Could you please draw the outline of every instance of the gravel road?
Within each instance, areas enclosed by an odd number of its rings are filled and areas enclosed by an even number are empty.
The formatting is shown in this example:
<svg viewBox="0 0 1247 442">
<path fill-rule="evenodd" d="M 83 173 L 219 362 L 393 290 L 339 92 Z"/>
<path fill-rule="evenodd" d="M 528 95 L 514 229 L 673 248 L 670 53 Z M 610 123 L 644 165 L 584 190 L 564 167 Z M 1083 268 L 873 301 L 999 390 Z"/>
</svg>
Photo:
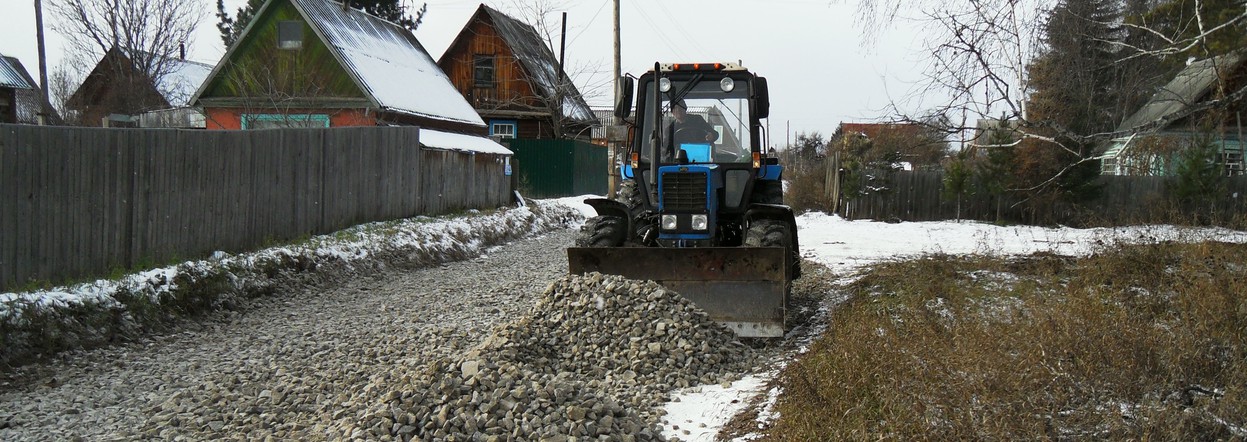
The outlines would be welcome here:
<svg viewBox="0 0 1247 442">
<path fill-rule="evenodd" d="M 311 440 L 444 438 L 448 434 L 507 428 L 507 437 L 480 440 L 525 440 L 528 436 L 576 432 L 627 441 L 658 439 L 659 402 L 639 399 L 644 391 L 673 389 L 691 374 L 660 370 L 648 376 L 639 363 L 690 367 L 713 359 L 693 381 L 716 383 L 743 375 L 740 368 L 789 356 L 810 331 L 811 320 L 832 284 L 824 268 L 811 269 L 794 287 L 798 321 L 788 340 L 753 343 L 751 350 L 719 337 L 708 350 L 699 340 L 719 332 L 694 326 L 678 304 L 665 304 L 675 312 L 633 323 L 659 326 L 639 334 L 636 328 L 612 339 L 625 343 L 609 350 L 632 360 L 633 368 L 655 385 L 640 389 L 626 387 L 635 375 L 622 358 L 620 371 L 602 370 L 576 356 L 577 343 L 558 344 L 569 359 L 538 359 L 563 366 L 547 373 L 517 372 L 513 365 L 494 365 L 493 360 L 540 350 L 554 336 L 581 336 L 581 343 L 602 352 L 607 333 L 595 334 L 592 324 L 577 325 L 584 330 L 552 332 L 525 328 L 540 323 L 566 327 L 567 321 L 531 319 L 515 322 L 539 303 L 553 300 L 547 289 L 566 277 L 565 248 L 573 243 L 575 231 L 567 229 L 502 245 L 475 259 L 411 271 L 383 270 L 356 277 L 348 269 L 316 275 L 316 285 L 293 286 L 203 319 L 185 322 L 178 332 L 153 336 L 137 343 L 68 353 L 0 375 L 0 440 Z M 449 415 L 426 407 L 449 400 L 476 410 L 509 403 L 516 416 L 500 409 L 494 418 Z M 525 395 L 526 385 L 547 385 L 550 401 L 521 415 L 512 398 Z M 636 390 L 629 409 L 616 409 L 612 399 L 598 399 L 604 390 Z M 595 281 L 573 281 L 564 293 L 601 290 Z M 463 355 L 479 355 L 482 373 L 459 377 L 460 365 L 476 367 L 479 361 Z M 514 387 L 480 394 L 480 383 L 505 382 Z M 513 342 L 502 346 L 494 342 L 505 325 Z M 728 346 L 743 348 L 737 355 L 719 359 Z M 679 341 L 672 355 L 651 353 Z M 642 305 L 635 312 L 652 315 L 655 306 Z M 663 332 L 663 321 L 685 327 Z M 587 309 L 583 302 L 572 300 L 569 309 Z M 602 425 L 601 416 L 614 416 L 616 423 Z M 441 399 L 425 396 L 440 387 Z M 608 315 L 591 321 L 611 322 L 616 317 Z M 600 381 L 580 382 L 595 376 L 606 376 Z"/>
<path fill-rule="evenodd" d="M 151 337 L 143 342 L 63 355 L 52 361 L 25 367 L 0 378 L 0 440 L 122 440 L 145 439 L 202 440 L 235 433 L 238 439 L 324 439 L 324 429 L 368 405 L 355 402 L 374 376 L 420 365 L 467 350 L 500 324 L 528 310 L 547 286 L 566 272 L 565 248 L 573 242 L 573 230 L 559 230 L 540 237 L 521 240 L 493 249 L 480 258 L 416 271 L 389 271 L 309 288 L 290 289 L 234 311 L 187 323 L 181 332 Z M 246 433 L 230 431 L 246 427 Z"/>
</svg>

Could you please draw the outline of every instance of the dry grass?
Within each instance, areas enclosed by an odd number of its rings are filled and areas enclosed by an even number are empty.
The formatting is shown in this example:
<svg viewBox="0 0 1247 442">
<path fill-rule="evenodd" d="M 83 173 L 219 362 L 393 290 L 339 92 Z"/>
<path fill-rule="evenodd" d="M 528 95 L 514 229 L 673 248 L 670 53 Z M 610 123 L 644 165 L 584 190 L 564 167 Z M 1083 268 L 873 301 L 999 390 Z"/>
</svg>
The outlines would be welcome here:
<svg viewBox="0 0 1247 442">
<path fill-rule="evenodd" d="M 880 265 L 849 288 L 855 298 L 832 315 L 830 328 L 805 357 L 789 366 L 780 378 L 784 393 L 776 407 L 781 417 L 767 433 L 765 440 L 958 439 L 1014 440 L 1047 439 L 1244 440 L 1247 436 L 1247 257 L 1247 246 L 1215 243 L 1118 246 L 1082 260 L 1045 255 L 1011 259 L 933 255 L 917 260 Z"/>
</svg>

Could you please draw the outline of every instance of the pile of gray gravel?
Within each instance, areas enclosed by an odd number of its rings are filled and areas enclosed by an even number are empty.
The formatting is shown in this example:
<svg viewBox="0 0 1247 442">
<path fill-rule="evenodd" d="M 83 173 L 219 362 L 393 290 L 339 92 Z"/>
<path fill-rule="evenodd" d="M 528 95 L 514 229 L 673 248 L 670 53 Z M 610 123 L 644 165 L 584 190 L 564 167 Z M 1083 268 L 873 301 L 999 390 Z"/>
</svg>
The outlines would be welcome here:
<svg viewBox="0 0 1247 442">
<path fill-rule="evenodd" d="M 652 440 L 660 438 L 657 412 L 670 390 L 691 385 L 730 382 L 745 370 L 751 350 L 683 297 L 655 283 L 595 274 L 567 276 L 552 283 L 530 313 L 501 327 L 476 348 L 461 357 L 442 359 L 428 366 L 412 367 L 414 373 L 386 375 L 366 390 L 381 391 L 372 407 L 352 418 L 344 416 L 328 429 L 329 438 L 475 440 L 561 440 L 567 437 L 612 440 Z"/>
</svg>

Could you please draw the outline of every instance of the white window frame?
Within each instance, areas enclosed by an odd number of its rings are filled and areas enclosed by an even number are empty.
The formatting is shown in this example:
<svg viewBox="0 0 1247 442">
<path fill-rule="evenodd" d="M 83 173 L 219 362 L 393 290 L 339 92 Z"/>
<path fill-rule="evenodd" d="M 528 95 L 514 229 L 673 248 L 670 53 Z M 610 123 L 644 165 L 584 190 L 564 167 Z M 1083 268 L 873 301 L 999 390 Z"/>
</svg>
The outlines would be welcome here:
<svg viewBox="0 0 1247 442">
<path fill-rule="evenodd" d="M 490 135 L 502 138 L 514 139 L 517 138 L 518 125 L 516 121 L 512 120 L 494 120 L 490 122 Z M 500 131 L 499 128 L 509 128 L 509 131 Z"/>
</svg>

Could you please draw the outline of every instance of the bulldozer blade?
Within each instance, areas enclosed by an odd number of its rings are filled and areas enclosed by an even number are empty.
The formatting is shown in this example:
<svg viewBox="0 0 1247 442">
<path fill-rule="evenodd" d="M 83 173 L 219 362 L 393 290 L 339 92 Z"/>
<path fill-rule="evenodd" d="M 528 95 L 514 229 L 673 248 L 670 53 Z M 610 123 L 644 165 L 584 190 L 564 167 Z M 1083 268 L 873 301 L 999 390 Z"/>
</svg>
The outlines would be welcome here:
<svg viewBox="0 0 1247 442">
<path fill-rule="evenodd" d="M 711 319 L 724 325 L 742 337 L 783 337 L 786 303 L 790 280 L 784 248 L 772 247 L 656 248 L 630 247 L 602 248 L 568 248 L 569 270 L 573 274 L 596 272 L 640 280 L 652 280 L 680 294 L 708 313 Z"/>
</svg>

